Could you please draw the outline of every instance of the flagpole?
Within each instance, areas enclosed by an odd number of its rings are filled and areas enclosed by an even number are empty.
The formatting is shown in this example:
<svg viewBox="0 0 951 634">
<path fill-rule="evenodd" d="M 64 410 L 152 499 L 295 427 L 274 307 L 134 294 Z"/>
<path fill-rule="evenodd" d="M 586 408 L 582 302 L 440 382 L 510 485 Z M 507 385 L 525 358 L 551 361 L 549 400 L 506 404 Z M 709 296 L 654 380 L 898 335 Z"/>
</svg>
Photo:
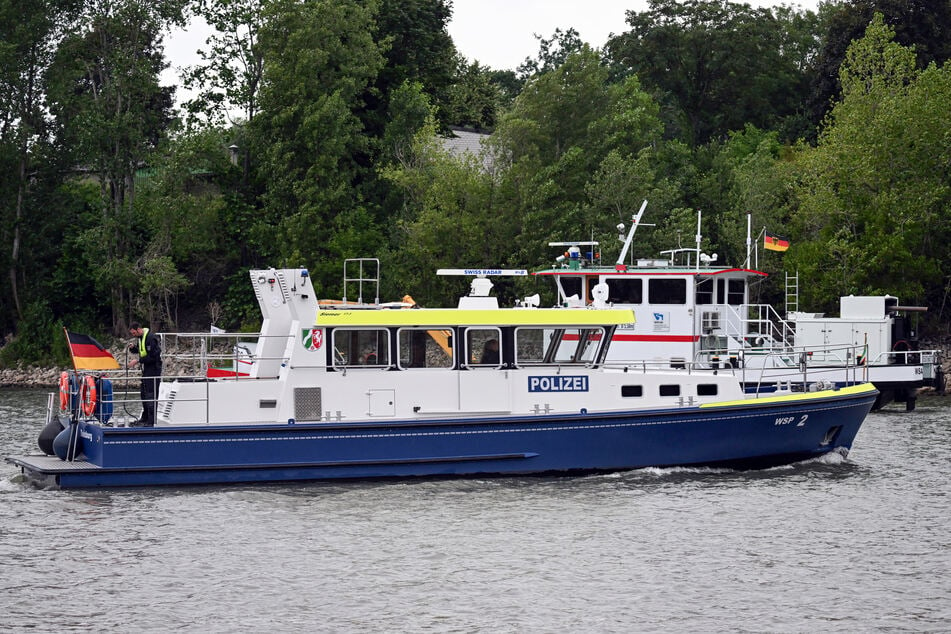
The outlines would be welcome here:
<svg viewBox="0 0 951 634">
<path fill-rule="evenodd" d="M 68 402 L 69 424 L 69 433 L 65 459 L 70 462 L 74 460 L 77 452 L 76 447 L 78 443 L 78 423 L 76 413 L 74 409 L 73 380 L 67 376 Z M 69 337 L 68 329 L 64 326 L 63 328 L 72 364 L 74 369 L 73 376 L 78 378 L 78 371 L 72 346 Z M 77 393 L 77 407 L 79 407 Z M 77 390 L 79 384 L 77 379 Z"/>
<path fill-rule="evenodd" d="M 758 249 L 760 238 L 764 235 L 766 230 L 764 226 L 757 236 L 754 242 L 755 264 L 755 269 L 759 271 L 758 260 Z"/>
<path fill-rule="evenodd" d="M 700 262 L 701 244 L 702 237 L 701 236 L 701 220 L 702 210 L 698 209 L 697 214 L 697 232 L 695 237 L 696 247 L 696 263 L 695 261 L 696 270 L 699 271 Z"/>
<path fill-rule="evenodd" d="M 65 326 L 63 327 L 65 338 L 66 336 L 67 346 L 69 351 L 72 364 L 74 369 L 74 373 L 78 373 L 78 368 L 76 367 L 75 358 L 73 354 L 73 350 L 69 338 L 68 330 Z"/>
<path fill-rule="evenodd" d="M 751 213 L 747 213 L 747 222 L 746 245 L 747 251 L 746 253 L 747 257 L 746 259 L 745 268 L 750 268 L 751 260 Z"/>
</svg>

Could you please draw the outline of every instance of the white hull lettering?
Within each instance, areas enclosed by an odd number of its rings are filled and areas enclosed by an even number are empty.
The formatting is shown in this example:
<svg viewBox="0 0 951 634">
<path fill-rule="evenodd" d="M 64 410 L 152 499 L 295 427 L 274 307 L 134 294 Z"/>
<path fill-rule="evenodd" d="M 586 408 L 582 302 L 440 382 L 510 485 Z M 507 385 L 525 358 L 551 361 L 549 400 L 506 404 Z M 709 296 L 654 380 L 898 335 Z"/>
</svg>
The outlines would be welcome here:
<svg viewBox="0 0 951 634">
<path fill-rule="evenodd" d="M 528 376 L 528 392 L 588 392 L 588 376 L 575 376 L 555 375 L 553 376 Z"/>
</svg>

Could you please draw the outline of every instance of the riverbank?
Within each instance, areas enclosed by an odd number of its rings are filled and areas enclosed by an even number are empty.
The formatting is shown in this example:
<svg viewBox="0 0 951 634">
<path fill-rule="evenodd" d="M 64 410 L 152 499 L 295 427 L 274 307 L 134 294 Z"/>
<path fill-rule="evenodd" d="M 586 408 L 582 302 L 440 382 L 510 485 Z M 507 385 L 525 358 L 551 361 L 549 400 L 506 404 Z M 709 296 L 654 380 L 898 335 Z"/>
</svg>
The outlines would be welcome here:
<svg viewBox="0 0 951 634">
<path fill-rule="evenodd" d="M 43 368 L 32 366 L 14 368 L 0 369 L 0 388 L 7 387 L 52 387 L 58 385 L 59 377 L 61 370 L 54 368 Z"/>
<path fill-rule="evenodd" d="M 0 368 L 0 388 L 7 387 L 39 388 L 48 387 L 58 387 L 61 373 L 67 367 L 47 367 L 19 364 L 14 367 Z M 109 352 L 121 364 L 125 356 L 125 347 L 113 345 L 109 347 Z M 132 369 L 131 373 L 138 375 L 138 371 Z"/>
</svg>

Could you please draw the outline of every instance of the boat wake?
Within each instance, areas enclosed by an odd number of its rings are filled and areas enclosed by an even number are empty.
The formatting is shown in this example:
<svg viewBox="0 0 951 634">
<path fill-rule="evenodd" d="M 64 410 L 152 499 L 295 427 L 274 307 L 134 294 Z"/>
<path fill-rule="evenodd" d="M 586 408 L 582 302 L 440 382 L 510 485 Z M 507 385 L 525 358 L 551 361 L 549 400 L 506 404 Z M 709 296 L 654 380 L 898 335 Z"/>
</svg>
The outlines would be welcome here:
<svg viewBox="0 0 951 634">
<path fill-rule="evenodd" d="M 810 464 L 833 465 L 840 465 L 848 462 L 847 455 L 849 450 L 839 447 L 827 453 L 805 461 L 798 464 L 806 465 Z"/>
</svg>

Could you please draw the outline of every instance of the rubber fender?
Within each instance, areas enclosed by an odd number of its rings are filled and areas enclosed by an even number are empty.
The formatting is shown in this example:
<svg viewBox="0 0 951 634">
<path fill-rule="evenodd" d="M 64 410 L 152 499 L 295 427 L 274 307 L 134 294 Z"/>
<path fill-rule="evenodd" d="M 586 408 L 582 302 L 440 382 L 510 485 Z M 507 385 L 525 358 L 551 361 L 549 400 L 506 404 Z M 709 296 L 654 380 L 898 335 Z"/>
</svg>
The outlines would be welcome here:
<svg viewBox="0 0 951 634">
<path fill-rule="evenodd" d="M 99 397 L 97 401 L 94 416 L 102 423 L 108 423 L 114 411 L 112 381 L 105 378 L 97 379 L 97 385 Z"/>
<path fill-rule="evenodd" d="M 72 423 L 59 432 L 53 441 L 53 449 L 56 456 L 65 461 L 71 461 L 80 453 L 81 449 L 79 441 L 79 424 Z"/>
<path fill-rule="evenodd" d="M 40 450 L 46 455 L 54 455 L 54 441 L 57 435 L 65 428 L 58 418 L 55 418 L 47 423 L 39 435 L 37 441 Z"/>
</svg>

